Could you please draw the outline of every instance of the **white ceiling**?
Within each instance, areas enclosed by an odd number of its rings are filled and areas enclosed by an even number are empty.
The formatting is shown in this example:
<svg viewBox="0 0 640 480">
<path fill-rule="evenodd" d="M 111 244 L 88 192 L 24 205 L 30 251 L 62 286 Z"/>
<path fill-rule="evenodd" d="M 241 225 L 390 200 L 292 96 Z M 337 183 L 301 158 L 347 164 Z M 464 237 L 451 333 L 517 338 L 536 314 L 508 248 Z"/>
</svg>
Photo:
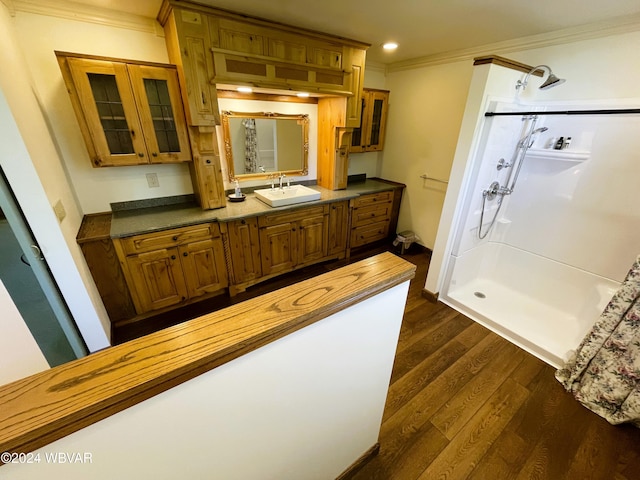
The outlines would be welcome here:
<svg viewBox="0 0 640 480">
<path fill-rule="evenodd" d="M 367 54 L 367 60 L 387 64 L 533 36 L 607 21 L 622 22 L 637 22 L 640 30 L 640 0 L 391 0 L 197 0 L 200 3 L 362 41 L 372 45 Z M 74 0 L 79 3 L 155 18 L 162 0 Z M 396 41 L 401 46 L 393 53 L 382 52 L 381 44 L 387 41 Z"/>
</svg>

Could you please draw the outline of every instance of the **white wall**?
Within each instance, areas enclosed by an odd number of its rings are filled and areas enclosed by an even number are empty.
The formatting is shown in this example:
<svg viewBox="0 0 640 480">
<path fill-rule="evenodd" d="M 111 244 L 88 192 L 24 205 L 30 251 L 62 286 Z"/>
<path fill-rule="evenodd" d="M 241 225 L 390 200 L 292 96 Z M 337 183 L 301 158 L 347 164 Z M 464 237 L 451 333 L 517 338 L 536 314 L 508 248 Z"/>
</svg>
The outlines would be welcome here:
<svg viewBox="0 0 640 480">
<path fill-rule="evenodd" d="M 390 289 L 121 412 L 39 449 L 41 462 L 23 465 L 11 464 L 2 466 L 2 479 L 9 480 L 44 478 L 55 480 L 94 479 L 205 479 L 250 480 L 260 479 L 323 480 L 336 478 L 377 442 L 409 284 L 408 281 Z M 90 454 L 91 463 L 54 464 L 46 461 L 46 454 L 59 453 Z"/>
<path fill-rule="evenodd" d="M 0 282 L 0 330 L 4 334 L 0 336 L 0 386 L 48 369 L 49 365 L 30 332 L 1 280 Z"/>
<path fill-rule="evenodd" d="M 49 123 L 82 213 L 91 213 L 109 211 L 112 202 L 185 194 L 193 192 L 188 165 L 166 165 L 102 168 L 92 167 L 54 52 L 55 50 L 128 59 L 169 63 L 164 37 L 151 32 L 132 30 L 106 25 L 22 12 L 17 12 L 14 20 L 19 44 L 24 52 L 46 117 Z M 145 174 L 153 172 L 158 174 L 160 188 L 148 188 Z"/>
<path fill-rule="evenodd" d="M 420 178 L 422 174 L 448 181 L 472 72 L 471 62 L 465 61 L 410 70 L 391 72 L 387 75 L 387 87 L 391 92 L 392 104 L 389 113 L 381 173 L 381 177 L 406 184 L 400 211 L 398 231 L 412 230 L 418 235 L 421 244 L 431 249 L 434 245 L 438 224 L 446 190 L 446 184 Z"/>
<path fill-rule="evenodd" d="M 77 204 L 56 146 L 52 141 L 42 103 L 38 97 L 19 45 L 13 21 L 4 4 L 0 4 L 0 58 L 3 67 L 0 73 L 0 125 L 0 162 L 20 206 L 41 248 L 58 286 L 90 350 L 101 349 L 108 345 L 109 322 L 105 311 L 75 239 L 82 217 L 82 212 Z M 59 222 L 51 207 L 60 200 L 66 211 L 66 218 Z"/>
</svg>

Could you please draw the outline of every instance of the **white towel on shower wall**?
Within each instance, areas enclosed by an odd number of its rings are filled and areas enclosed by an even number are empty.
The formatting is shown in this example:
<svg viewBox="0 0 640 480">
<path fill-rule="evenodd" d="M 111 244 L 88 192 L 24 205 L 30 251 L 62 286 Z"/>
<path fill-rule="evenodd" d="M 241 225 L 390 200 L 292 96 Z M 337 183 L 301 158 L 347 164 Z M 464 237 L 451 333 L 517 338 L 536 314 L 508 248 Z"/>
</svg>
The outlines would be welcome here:
<svg viewBox="0 0 640 480">
<path fill-rule="evenodd" d="M 640 426 L 640 257 L 639 255 L 621 286 L 609 303 L 594 326 L 584 339 L 575 354 L 567 362 L 565 366 L 556 372 L 556 377 L 568 391 L 572 392 L 578 401 L 613 424 L 630 422 Z"/>
</svg>

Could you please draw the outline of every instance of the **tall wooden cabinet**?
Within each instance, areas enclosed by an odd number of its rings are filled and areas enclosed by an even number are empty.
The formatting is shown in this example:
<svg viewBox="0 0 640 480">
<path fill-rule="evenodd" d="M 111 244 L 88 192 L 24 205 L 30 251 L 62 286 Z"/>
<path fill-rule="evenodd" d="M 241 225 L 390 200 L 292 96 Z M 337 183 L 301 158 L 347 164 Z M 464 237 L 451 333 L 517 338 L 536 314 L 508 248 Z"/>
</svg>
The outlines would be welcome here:
<svg viewBox="0 0 640 480">
<path fill-rule="evenodd" d="M 170 65 L 133 63 L 123 60 L 56 52 L 57 56 L 92 163 L 96 167 L 185 162 L 192 160 L 176 68 Z"/>
</svg>

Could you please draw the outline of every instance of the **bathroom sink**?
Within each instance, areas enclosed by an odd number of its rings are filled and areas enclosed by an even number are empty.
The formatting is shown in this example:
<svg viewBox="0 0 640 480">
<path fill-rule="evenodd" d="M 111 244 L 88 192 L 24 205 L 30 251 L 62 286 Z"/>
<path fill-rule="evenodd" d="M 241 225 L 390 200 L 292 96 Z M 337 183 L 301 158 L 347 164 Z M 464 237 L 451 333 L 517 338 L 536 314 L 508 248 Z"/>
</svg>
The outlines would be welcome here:
<svg viewBox="0 0 640 480">
<path fill-rule="evenodd" d="M 311 188 L 301 185 L 291 185 L 290 187 L 276 188 L 273 189 L 269 188 L 255 190 L 254 192 L 257 198 L 272 207 L 277 207 L 291 205 L 306 202 L 318 200 L 320 199 L 321 193 Z"/>
</svg>

